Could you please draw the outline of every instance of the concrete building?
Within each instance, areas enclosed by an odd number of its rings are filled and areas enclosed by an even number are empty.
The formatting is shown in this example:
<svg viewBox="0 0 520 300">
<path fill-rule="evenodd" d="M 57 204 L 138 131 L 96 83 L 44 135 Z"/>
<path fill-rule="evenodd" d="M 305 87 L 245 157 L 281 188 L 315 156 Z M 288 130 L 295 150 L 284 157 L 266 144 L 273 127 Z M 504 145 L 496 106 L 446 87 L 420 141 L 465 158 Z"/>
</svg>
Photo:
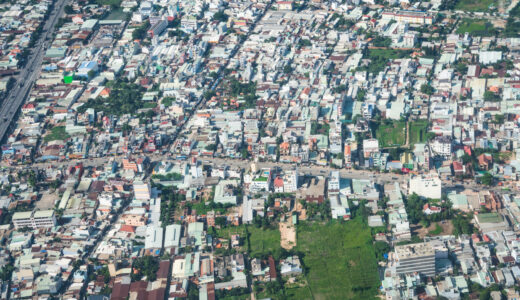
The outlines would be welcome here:
<svg viewBox="0 0 520 300">
<path fill-rule="evenodd" d="M 395 247 L 395 255 L 397 264 L 396 267 L 396 274 L 398 275 L 414 273 L 416 272 L 424 276 L 435 276 L 435 250 L 431 247 L 429 243 L 418 243 L 416 244 L 412 244 Z"/>
<path fill-rule="evenodd" d="M 150 185 L 148 184 L 143 183 L 143 182 L 136 181 L 133 183 L 134 191 L 134 195 L 136 200 L 139 200 L 146 201 L 150 200 L 151 194 Z"/>
<path fill-rule="evenodd" d="M 56 218 L 53 210 L 43 210 L 41 211 L 34 211 L 18 212 L 13 215 L 12 219 L 13 225 L 17 228 L 29 227 L 34 229 L 41 228 L 48 228 L 56 226 Z"/>
<path fill-rule="evenodd" d="M 436 137 L 430 145 L 433 153 L 436 154 L 446 157 L 447 157 L 451 156 L 452 150 L 452 142 L 450 138 L 445 136 L 439 136 L 441 137 Z"/>
<path fill-rule="evenodd" d="M 426 175 L 416 176 L 409 179 L 409 194 L 415 193 L 419 196 L 429 198 L 440 199 L 442 195 L 442 183 L 439 177 L 435 174 Z"/>
<path fill-rule="evenodd" d="M 328 192 L 329 196 L 331 195 L 335 195 L 339 193 L 340 185 L 340 176 L 339 171 L 332 171 L 329 178 L 328 183 Z"/>
<path fill-rule="evenodd" d="M 383 20 L 394 20 L 398 22 L 401 22 L 417 24 L 427 24 L 429 25 L 433 23 L 433 17 L 428 12 L 420 11 L 404 10 L 400 10 L 395 12 L 391 11 L 383 12 L 382 17 Z"/>
</svg>

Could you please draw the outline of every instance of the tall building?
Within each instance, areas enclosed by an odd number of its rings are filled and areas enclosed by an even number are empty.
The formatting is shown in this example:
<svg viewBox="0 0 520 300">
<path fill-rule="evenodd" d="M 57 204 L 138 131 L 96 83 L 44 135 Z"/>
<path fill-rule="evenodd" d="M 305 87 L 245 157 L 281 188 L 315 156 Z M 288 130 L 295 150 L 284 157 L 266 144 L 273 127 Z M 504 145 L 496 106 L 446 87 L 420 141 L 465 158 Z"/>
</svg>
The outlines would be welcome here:
<svg viewBox="0 0 520 300">
<path fill-rule="evenodd" d="M 395 247 L 395 254 L 397 263 L 396 268 L 396 274 L 398 275 L 414 273 L 418 273 L 423 276 L 435 276 L 435 249 L 428 243 L 418 243 L 416 244 L 411 244 Z"/>
<path fill-rule="evenodd" d="M 17 229 L 20 228 L 29 227 L 34 229 L 41 228 L 48 228 L 56 226 L 56 220 L 55 215 L 53 210 L 43 210 L 41 211 L 34 211 L 18 212 L 13 215 L 12 220 L 13 224 Z"/>
</svg>

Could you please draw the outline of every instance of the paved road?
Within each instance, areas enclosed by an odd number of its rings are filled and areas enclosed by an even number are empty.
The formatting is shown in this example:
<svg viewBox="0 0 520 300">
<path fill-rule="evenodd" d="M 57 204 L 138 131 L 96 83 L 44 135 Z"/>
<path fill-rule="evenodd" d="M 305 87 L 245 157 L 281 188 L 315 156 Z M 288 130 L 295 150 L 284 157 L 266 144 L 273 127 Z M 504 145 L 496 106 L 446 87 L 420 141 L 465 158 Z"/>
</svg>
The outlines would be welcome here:
<svg viewBox="0 0 520 300">
<path fill-rule="evenodd" d="M 62 15 L 65 4 L 68 0 L 57 0 L 47 20 L 45 21 L 44 26 L 39 39 L 36 43 L 29 56 L 25 65 L 21 70 L 19 74 L 15 85 L 7 96 L 0 109 L 0 140 L 2 140 L 8 132 L 10 125 L 24 101 L 34 82 L 38 77 L 46 47 L 46 39 L 52 36 L 55 29 L 55 26 L 60 16 Z"/>
<path fill-rule="evenodd" d="M 309 165 L 297 165 L 293 163 L 275 162 L 256 162 L 257 168 L 279 168 L 283 170 L 292 170 L 297 168 L 300 176 L 306 175 L 313 176 L 327 176 L 333 171 L 339 171 L 342 178 L 359 179 L 370 179 L 379 184 L 386 184 L 394 182 L 398 182 L 401 186 L 406 186 L 411 175 L 404 174 L 386 173 L 379 173 L 365 170 L 345 169 L 336 169 L 329 166 Z M 36 163 L 26 166 L 1 166 L 16 169 L 42 169 L 58 165 L 64 167 L 73 166 L 81 163 L 86 167 L 100 167 L 112 162 L 119 162 L 127 156 L 125 155 L 97 158 L 67 160 L 60 162 L 51 161 L 53 162 Z M 249 160 L 211 157 L 199 157 L 198 160 L 210 165 L 217 166 L 228 166 L 248 170 L 253 162 Z M 471 180 L 462 182 L 447 180 L 443 180 L 443 187 L 448 188 L 466 188 L 476 190 L 490 190 L 498 192 L 502 192 L 502 187 L 495 187 L 491 188 L 480 185 Z M 174 160 L 174 158 L 167 154 L 154 153 L 156 154 L 147 154 L 141 155 L 149 158 L 151 162 Z"/>
</svg>

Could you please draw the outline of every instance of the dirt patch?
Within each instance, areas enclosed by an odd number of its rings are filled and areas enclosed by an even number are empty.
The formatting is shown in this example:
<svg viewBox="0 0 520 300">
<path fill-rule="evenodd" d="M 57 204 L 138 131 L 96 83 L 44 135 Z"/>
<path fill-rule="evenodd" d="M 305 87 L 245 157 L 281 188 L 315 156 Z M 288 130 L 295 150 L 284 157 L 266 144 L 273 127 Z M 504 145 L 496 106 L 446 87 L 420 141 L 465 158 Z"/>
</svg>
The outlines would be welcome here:
<svg viewBox="0 0 520 300">
<path fill-rule="evenodd" d="M 281 238 L 280 243 L 281 243 L 281 247 L 288 250 L 292 248 L 296 245 L 296 230 L 294 225 L 292 223 L 290 218 L 287 222 L 279 223 L 279 229 L 281 234 Z"/>
<path fill-rule="evenodd" d="M 436 222 L 431 223 L 429 227 L 426 228 L 420 225 L 414 225 L 410 226 L 412 233 L 417 235 L 421 238 L 424 238 L 425 236 L 446 235 L 452 235 L 453 233 L 453 225 L 449 219 L 448 221 L 444 221 Z M 436 233 L 437 228 L 436 224 L 438 224 L 442 230 L 440 233 Z"/>
<path fill-rule="evenodd" d="M 302 204 L 298 201 L 295 206 L 294 210 L 298 213 L 298 219 L 301 221 L 303 221 L 307 219 L 306 213 L 306 209 L 304 209 Z"/>
<path fill-rule="evenodd" d="M 43 194 L 40 200 L 36 202 L 35 206 L 40 210 L 45 210 L 53 208 L 55 204 L 58 199 L 57 192 L 55 193 L 49 193 Z"/>
</svg>

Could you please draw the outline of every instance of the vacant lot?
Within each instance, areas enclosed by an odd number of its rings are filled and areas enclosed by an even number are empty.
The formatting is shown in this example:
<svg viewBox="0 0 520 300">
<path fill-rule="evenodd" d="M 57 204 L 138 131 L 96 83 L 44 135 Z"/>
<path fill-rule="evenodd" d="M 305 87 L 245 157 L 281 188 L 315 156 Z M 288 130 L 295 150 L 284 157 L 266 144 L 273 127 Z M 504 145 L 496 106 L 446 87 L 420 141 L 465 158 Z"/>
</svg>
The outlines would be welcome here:
<svg viewBox="0 0 520 300">
<path fill-rule="evenodd" d="M 384 69 L 388 62 L 392 59 L 399 59 L 409 57 L 412 52 L 407 50 L 389 49 L 370 49 L 367 54 L 365 58 L 370 59 L 370 64 L 365 69 L 370 73 L 378 73 Z"/>
<path fill-rule="evenodd" d="M 497 7 L 496 2 L 493 0 L 459 0 L 455 7 L 455 10 L 458 10 L 474 12 L 487 12 L 491 6 L 493 6 Z"/>
<path fill-rule="evenodd" d="M 465 19 L 460 22 L 459 28 L 458 26 L 457 30 L 457 34 L 463 34 L 468 33 L 474 36 L 491 36 L 495 35 L 496 31 L 491 23 L 485 20 Z"/>
<path fill-rule="evenodd" d="M 404 145 L 406 141 L 406 132 L 405 128 L 407 123 L 400 121 L 397 122 L 394 122 L 390 124 L 380 124 L 376 132 L 376 136 L 379 141 L 379 147 L 391 147 Z"/>
<path fill-rule="evenodd" d="M 453 224 L 449 221 L 444 221 L 442 222 L 435 222 L 431 223 L 429 227 L 426 228 L 420 225 L 416 225 L 415 227 L 412 227 L 412 229 L 420 238 L 424 238 L 426 236 L 449 235 L 453 234 Z"/>
<path fill-rule="evenodd" d="M 378 292 L 379 282 L 377 266 L 370 230 L 367 225 L 356 219 L 347 223 L 313 224 L 304 223 L 297 226 L 297 244 L 296 250 L 304 253 L 303 262 L 308 271 L 306 276 L 313 299 L 374 299 Z M 289 297 L 296 299 L 308 298 L 305 290 L 299 289 L 294 291 L 286 290 Z"/>
<path fill-rule="evenodd" d="M 109 15 L 107 15 L 105 19 L 108 20 L 125 20 L 127 16 L 127 14 L 121 9 L 112 9 L 112 10 Z"/>
<path fill-rule="evenodd" d="M 48 134 L 44 137 L 44 141 L 47 142 L 58 140 L 65 140 L 69 138 L 70 137 L 65 130 L 65 126 L 57 126 L 53 128 L 52 128 L 50 133 Z"/>
<path fill-rule="evenodd" d="M 281 235 L 281 247 L 288 250 L 292 248 L 296 245 L 296 229 L 294 225 L 293 225 L 291 220 L 289 217 L 289 220 L 283 223 L 279 223 L 279 228 Z"/>
<path fill-rule="evenodd" d="M 409 140 L 410 146 L 412 146 L 417 143 L 422 143 L 426 141 L 426 135 L 428 127 L 428 122 L 425 120 L 419 120 L 421 121 L 417 121 L 411 122 L 409 124 L 409 129 L 410 131 L 409 136 L 410 142 Z"/>
<path fill-rule="evenodd" d="M 249 235 L 250 255 L 253 257 L 259 257 L 266 254 L 271 254 L 280 249 L 280 233 L 278 229 L 268 229 L 258 228 L 254 226 L 249 226 L 248 229 Z"/>
<path fill-rule="evenodd" d="M 246 226 L 242 225 L 235 227 L 228 227 L 223 229 L 219 229 L 217 232 L 218 237 L 223 238 L 230 239 L 231 235 L 238 234 L 241 238 L 245 240 L 244 244 L 245 248 L 249 250 L 250 255 L 253 257 L 260 257 L 272 254 L 275 256 L 280 253 L 280 232 L 278 228 L 274 229 L 263 229 L 262 227 L 258 228 L 255 226 Z"/>
</svg>

